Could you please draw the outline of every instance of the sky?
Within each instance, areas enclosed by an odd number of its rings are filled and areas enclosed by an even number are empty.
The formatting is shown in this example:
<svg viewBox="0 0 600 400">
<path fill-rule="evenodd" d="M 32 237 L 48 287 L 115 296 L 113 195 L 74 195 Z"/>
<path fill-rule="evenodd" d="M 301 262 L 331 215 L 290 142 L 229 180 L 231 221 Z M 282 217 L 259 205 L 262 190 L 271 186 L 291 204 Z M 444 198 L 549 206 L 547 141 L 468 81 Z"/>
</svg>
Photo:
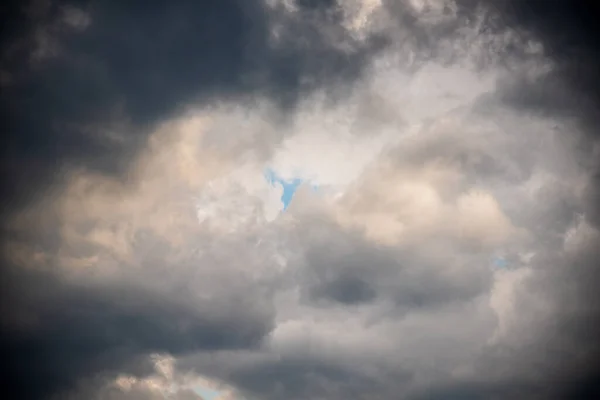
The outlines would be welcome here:
<svg viewBox="0 0 600 400">
<path fill-rule="evenodd" d="M 285 211 L 289 206 L 293 198 L 296 191 L 303 181 L 303 179 L 298 177 L 288 180 L 282 178 L 274 171 L 270 168 L 267 168 L 264 173 L 265 175 L 265 179 L 273 186 L 279 186 L 282 191 L 281 199 L 282 207 L 282 211 Z"/>
<path fill-rule="evenodd" d="M 584 1 L 554 2 L 507 0 L 227 0 L 183 1 L 34 0 L 4 3 L 1 7 L 0 107 L 4 133 L 0 161 L 0 245 L 0 380 L 9 398 L 52 400 L 285 400 L 590 399 L 600 397 L 600 351 L 595 328 L 600 316 L 597 263 L 600 258 L 600 64 L 596 16 L 599 8 Z"/>
</svg>

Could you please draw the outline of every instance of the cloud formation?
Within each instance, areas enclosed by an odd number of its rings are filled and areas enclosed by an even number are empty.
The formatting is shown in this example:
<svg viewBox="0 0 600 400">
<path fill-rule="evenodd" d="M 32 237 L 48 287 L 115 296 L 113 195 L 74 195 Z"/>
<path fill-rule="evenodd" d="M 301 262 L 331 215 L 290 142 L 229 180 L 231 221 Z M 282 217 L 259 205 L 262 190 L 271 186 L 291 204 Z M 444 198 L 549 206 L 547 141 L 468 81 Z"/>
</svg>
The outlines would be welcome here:
<svg viewBox="0 0 600 400">
<path fill-rule="evenodd" d="M 225 1 L 160 3 L 142 8 L 127 2 L 32 2 L 28 8 L 10 10 L 18 19 L 6 28 L 1 48 L 2 115 L 8 126 L 7 146 L 3 147 L 2 279 L 0 333 L 3 385 L 20 399 L 203 399 L 211 389 L 219 400 L 280 399 L 592 398 L 598 393 L 596 324 L 599 316 L 595 266 L 600 242 L 597 113 L 596 48 L 585 39 L 592 28 L 581 5 L 541 8 L 533 3 L 436 0 L 377 1 Z M 284 182 L 298 182 L 283 214 L 285 189 L 264 178 L 268 169 Z M 582 22 L 563 32 L 553 26 L 560 16 Z"/>
</svg>

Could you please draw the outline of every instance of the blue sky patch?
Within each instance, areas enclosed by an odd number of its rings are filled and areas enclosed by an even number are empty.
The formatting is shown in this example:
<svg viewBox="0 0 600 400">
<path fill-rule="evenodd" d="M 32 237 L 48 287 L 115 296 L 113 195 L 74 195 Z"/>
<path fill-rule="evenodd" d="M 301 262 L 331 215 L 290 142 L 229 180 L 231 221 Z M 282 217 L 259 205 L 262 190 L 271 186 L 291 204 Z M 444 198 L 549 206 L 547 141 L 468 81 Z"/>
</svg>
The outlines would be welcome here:
<svg viewBox="0 0 600 400">
<path fill-rule="evenodd" d="M 503 269 L 508 267 L 508 261 L 502 257 L 493 257 L 492 261 L 493 265 L 497 268 L 503 268 Z"/>
<path fill-rule="evenodd" d="M 300 178 L 295 178 L 291 180 L 286 180 L 281 177 L 274 171 L 270 168 L 265 169 L 265 177 L 268 182 L 273 186 L 277 184 L 281 185 L 283 189 L 283 193 L 281 197 L 281 200 L 283 204 L 283 210 L 286 210 L 291 202 L 294 195 L 297 189 L 304 180 Z M 315 189 L 314 185 L 312 189 Z"/>
</svg>

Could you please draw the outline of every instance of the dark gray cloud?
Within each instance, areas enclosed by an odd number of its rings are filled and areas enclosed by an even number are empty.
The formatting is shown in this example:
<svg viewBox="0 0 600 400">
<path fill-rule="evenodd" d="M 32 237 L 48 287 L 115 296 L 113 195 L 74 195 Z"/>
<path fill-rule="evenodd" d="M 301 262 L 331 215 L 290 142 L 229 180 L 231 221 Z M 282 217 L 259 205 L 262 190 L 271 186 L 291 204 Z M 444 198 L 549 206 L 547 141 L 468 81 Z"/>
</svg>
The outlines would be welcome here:
<svg viewBox="0 0 600 400">
<path fill-rule="evenodd" d="M 557 64 L 551 72 L 544 73 L 533 79 L 514 74 L 513 83 L 504 88 L 507 102 L 520 110 L 540 112 L 554 115 L 559 114 L 580 120 L 588 133 L 597 138 L 598 85 L 600 81 L 599 68 L 599 49 L 594 39 L 598 34 L 598 27 L 595 21 L 600 11 L 597 4 L 585 1 L 575 1 L 568 4 L 561 2 L 524 2 L 507 0 L 494 3 L 494 7 L 500 12 L 503 24 L 530 31 L 545 46 L 545 52 Z"/>
<path fill-rule="evenodd" d="M 168 352 L 175 355 L 191 351 L 245 348 L 257 347 L 270 330 L 272 322 L 268 314 L 250 307 L 242 306 L 234 299 L 218 299 L 191 303 L 184 293 L 165 288 L 160 292 L 145 289 L 139 285 L 116 282 L 101 284 L 88 284 L 66 283 L 52 273 L 14 270 L 8 271 L 5 267 L 3 271 L 2 312 L 2 375 L 5 388 L 21 398 L 39 398 L 73 387 L 80 379 L 102 373 L 110 373 L 118 370 L 142 375 L 151 371 L 143 358 L 150 353 Z"/>
<path fill-rule="evenodd" d="M 285 107 L 291 106 L 302 93 L 326 86 L 331 88 L 359 77 L 364 62 L 384 44 L 375 38 L 362 44 L 344 37 L 353 46 L 350 51 L 336 49 L 318 28 L 332 24 L 322 12 L 291 16 L 276 9 L 268 10 L 263 2 L 228 0 L 203 2 L 185 1 L 174 5 L 169 2 L 154 3 L 151 7 L 133 2 L 32 2 L 28 9 L 24 4 L 8 6 L 6 18 L 9 22 L 3 40 L 2 72 L 11 77 L 3 88 L 0 100 L 6 135 L 2 158 L 3 198 L 14 203 L 29 199 L 42 189 L 39 185 L 60 177 L 65 165 L 78 165 L 108 173 L 123 173 L 154 124 L 182 111 L 192 103 L 255 94 L 268 95 Z M 61 23 L 66 7 L 78 7 L 89 15 L 90 23 L 80 30 L 67 29 Z M 38 35 L 47 35 L 57 46 L 56 53 L 32 61 L 32 55 L 40 45 Z M 275 22 L 284 26 L 280 44 L 270 43 Z"/>
<path fill-rule="evenodd" d="M 528 81 L 519 78 L 508 92 L 507 103 L 526 112 L 538 112 L 575 121 L 585 135 L 576 142 L 576 157 L 589 172 L 582 203 L 577 205 L 567 200 L 567 196 L 545 193 L 539 201 L 547 216 L 539 219 L 548 222 L 545 228 L 550 232 L 574 219 L 573 213 L 585 213 L 587 221 L 598 227 L 597 216 L 600 205 L 598 198 L 597 162 L 598 124 L 600 69 L 599 48 L 594 38 L 598 36 L 597 18 L 600 10 L 595 3 L 578 1 L 567 4 L 560 2 L 508 2 L 504 5 L 507 22 L 532 30 L 541 41 L 556 64 L 555 70 Z M 592 398 L 600 393 L 598 384 L 599 358 L 597 340 L 593 338 L 599 322 L 598 306 L 600 299 L 597 291 L 593 288 L 600 278 L 596 272 L 598 237 L 587 237 L 587 243 L 577 250 L 576 254 L 562 258 L 554 252 L 540 259 L 538 279 L 534 279 L 531 289 L 543 293 L 556 308 L 552 323 L 539 333 L 539 339 L 524 354 L 538 360 L 538 365 L 552 366 L 556 382 L 547 393 L 546 398 Z M 560 191 L 560 183 L 555 183 L 545 191 Z M 576 136 L 575 131 L 564 134 Z"/>
<path fill-rule="evenodd" d="M 141 4 L 130 2 L 33 2 L 31 7 L 3 6 L 0 106 L 7 133 L 0 164 L 3 202 L 0 341 L 2 385 L 16 397 L 36 399 L 65 393 L 88 379 L 99 379 L 76 398 L 145 399 L 164 398 L 143 385 L 126 392 L 106 385 L 120 373 L 144 378 L 153 374 L 147 355 L 165 352 L 180 360 L 177 373 L 193 372 L 226 382 L 261 399 L 422 398 L 496 399 L 507 398 L 597 398 L 599 349 L 595 333 L 598 322 L 597 260 L 600 193 L 597 135 L 599 67 L 594 6 L 582 2 L 458 1 L 458 18 L 444 19 L 455 11 L 447 7 L 433 24 L 404 2 L 384 2 L 388 20 L 360 41 L 344 27 L 344 10 L 334 1 L 297 1 L 293 13 L 282 3 L 270 8 L 262 1 L 223 0 Z M 478 69 L 502 69 L 492 91 L 458 104 L 470 112 L 456 124 L 443 125 L 456 109 L 425 121 L 426 129 L 440 129 L 417 147 L 399 146 L 387 154 L 392 170 L 403 169 L 400 181 L 381 181 L 389 199 L 362 193 L 362 209 L 349 210 L 350 219 L 372 211 L 393 210 L 379 220 L 363 223 L 377 228 L 398 222 L 407 232 L 405 242 L 381 244 L 358 227 L 325 213 L 312 218 L 289 211 L 295 223 L 277 222 L 271 231 L 255 221 L 231 224 L 233 232 L 197 231 L 194 211 L 173 206 L 195 189 L 179 189 L 167 165 L 140 177 L 126 174 L 157 125 L 178 115 L 191 106 L 236 101 L 249 109 L 255 98 L 267 98 L 294 117 L 307 109 L 294 107 L 320 88 L 332 94 L 329 105 L 340 102 L 374 69 L 368 64 L 385 50 L 392 52 L 405 47 L 415 50 L 411 74 L 430 61 L 445 66 L 461 61 L 472 40 Z M 481 237 L 496 229 L 484 196 L 457 208 L 461 196 L 473 187 L 490 192 L 513 224 L 528 234 L 490 249 L 451 225 L 458 220 Z M 230 113 L 224 125 L 207 136 L 232 135 L 231 146 L 249 147 L 254 140 L 243 137 L 258 123 Z M 382 94 L 381 104 L 365 111 L 369 134 L 392 115 L 412 112 L 409 103 L 389 105 Z M 70 192 L 75 167 L 84 167 L 120 184 L 103 191 L 104 180 L 90 177 L 90 188 Z M 434 160 L 460 176 L 460 180 L 421 174 Z M 38 207 L 25 225 L 3 223 L 31 202 Z M 540 40 L 549 69 L 543 72 L 541 57 L 525 52 L 527 39 Z M 474 38 L 464 39 L 466 25 L 476 25 L 479 7 L 490 8 Z M 488 266 L 496 250 L 511 264 L 504 271 L 492 272 Z M 331 126 L 299 120 L 300 129 L 328 134 Z M 509 29 L 517 38 L 486 42 L 485 35 Z M 191 390 L 181 389 L 169 398 L 200 399 Z M 452 188 L 438 198 L 427 195 L 436 184 Z M 386 89 L 406 89 L 391 76 L 384 79 Z M 495 127 L 490 137 L 480 138 L 486 122 Z M 435 108 L 434 101 L 420 101 L 424 108 Z M 469 207 L 484 209 L 472 218 Z M 243 187 L 233 197 L 242 198 L 248 188 Z M 386 204 L 395 195 L 404 202 Z M 168 160 L 180 162 L 185 151 Z M 33 261 L 16 265 L 15 257 Z M 403 180 L 415 185 L 397 189 Z M 316 141 L 309 153 L 321 151 Z M 424 197 L 412 202 L 411 192 Z"/>
<path fill-rule="evenodd" d="M 596 173 L 591 176 L 589 181 L 586 186 L 584 196 L 585 200 L 585 204 L 586 214 L 591 222 L 596 226 L 600 226 L 600 211 L 598 206 L 600 203 L 600 173 Z"/>
<path fill-rule="evenodd" d="M 498 384 L 458 383 L 435 389 L 427 390 L 413 398 L 416 400 L 422 400 L 427 399 L 436 400 L 440 399 L 457 400 L 493 400 L 497 399 L 526 397 L 534 399 L 544 399 L 549 398 L 550 390 L 542 386 L 538 386 L 527 383 L 522 383 L 514 380 L 509 384 Z"/>
<path fill-rule="evenodd" d="M 285 360 L 278 362 L 273 362 L 257 366 L 248 371 L 242 371 L 232 378 L 243 387 L 247 388 L 250 393 L 255 393 L 262 398 L 273 399 L 284 397 L 291 399 L 299 399 L 319 393 L 322 398 L 329 396 L 337 398 L 347 393 L 352 393 L 359 398 L 375 391 L 377 387 L 377 379 L 369 379 L 362 375 L 337 366 L 329 366 L 325 363 L 306 360 Z M 275 381 L 278 385 L 271 385 L 268 381 Z"/>
<path fill-rule="evenodd" d="M 0 101 L 4 133 L 1 168 L 2 213 L 7 217 L 31 201 L 36 201 L 71 169 L 80 166 L 121 177 L 156 124 L 184 110 L 190 104 L 255 94 L 267 95 L 287 109 L 302 93 L 325 86 L 331 87 L 359 77 L 364 60 L 380 46 L 375 43 L 357 44 L 350 54 L 334 48 L 317 29 L 326 14 L 308 11 L 310 16 L 292 17 L 275 9 L 269 11 L 261 1 L 223 1 L 138 4 L 134 2 L 9 2 L 2 6 L 2 91 Z M 251 314 L 234 309 L 212 317 L 188 305 L 171 301 L 175 290 L 164 295 L 140 289 L 136 282 L 125 288 L 84 288 L 62 283 L 59 277 L 35 272 L 15 276 L 7 258 L 2 260 L 2 284 L 9 286 L 2 296 L 3 323 L 2 342 L 4 385 L 21 398 L 36 398 L 73 385 L 79 378 L 118 366 L 153 351 L 179 352 L 200 349 L 234 348 L 256 345 L 269 330 L 269 320 L 261 317 L 247 325 Z M 53 229 L 41 235 L 25 236 L 52 252 L 61 246 Z M 68 11 L 78 10 L 90 20 L 75 30 L 64 17 Z M 285 26 L 283 42 L 276 46 L 269 43 L 274 20 Z M 142 264 L 154 263 L 160 242 L 153 253 L 142 252 Z M 35 320 L 29 332 L 17 330 L 22 318 Z M 3 242 L 14 238 L 14 234 L 3 226 Z"/>
<path fill-rule="evenodd" d="M 597 395 L 600 390 L 598 382 L 600 348 L 596 338 L 597 324 L 600 317 L 600 311 L 596 283 L 600 277 L 597 270 L 597 262 L 599 255 L 597 237 L 592 237 L 576 252 L 561 259 L 552 269 L 542 265 L 537 266 L 541 271 L 531 283 L 530 289 L 544 294 L 549 302 L 555 306 L 556 311 L 545 330 L 539 334 L 544 340 L 533 346 L 532 350 L 540 363 L 547 363 L 556 377 L 563 377 L 563 383 L 557 385 L 562 398 L 582 396 L 581 398 Z"/>
<path fill-rule="evenodd" d="M 357 236 L 334 231 L 329 234 L 330 240 L 323 240 L 308 246 L 308 253 L 304 255 L 305 267 L 298 266 L 298 270 L 304 270 L 306 275 L 300 281 L 306 300 L 321 303 L 336 303 L 348 306 L 372 303 L 376 301 L 391 302 L 399 313 L 421 308 L 436 308 L 445 306 L 457 301 L 466 301 L 489 289 L 490 282 L 487 271 L 474 268 L 471 276 L 463 276 L 458 280 L 439 274 L 439 271 L 452 266 L 452 261 L 445 259 L 427 259 L 427 255 L 413 249 L 392 249 L 367 243 Z M 475 265 L 483 260 L 475 258 L 471 263 Z"/>
</svg>

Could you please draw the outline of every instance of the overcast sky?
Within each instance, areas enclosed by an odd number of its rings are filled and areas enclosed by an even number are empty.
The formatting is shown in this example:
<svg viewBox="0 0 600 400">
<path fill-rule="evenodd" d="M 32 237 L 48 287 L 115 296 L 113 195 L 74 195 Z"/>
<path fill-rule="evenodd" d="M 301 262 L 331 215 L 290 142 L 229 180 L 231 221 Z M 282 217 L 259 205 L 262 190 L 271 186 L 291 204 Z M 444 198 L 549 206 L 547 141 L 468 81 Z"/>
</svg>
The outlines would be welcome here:
<svg viewBox="0 0 600 400">
<path fill-rule="evenodd" d="M 4 136 L 1 151 L 0 380 L 8 398 L 62 400 L 292 400 L 591 399 L 600 396 L 597 330 L 600 303 L 597 270 L 600 257 L 600 60 L 595 38 L 597 9 L 582 1 L 462 0 L 196 0 L 172 1 L 34 0 L 1 6 L 0 105 Z"/>
</svg>

